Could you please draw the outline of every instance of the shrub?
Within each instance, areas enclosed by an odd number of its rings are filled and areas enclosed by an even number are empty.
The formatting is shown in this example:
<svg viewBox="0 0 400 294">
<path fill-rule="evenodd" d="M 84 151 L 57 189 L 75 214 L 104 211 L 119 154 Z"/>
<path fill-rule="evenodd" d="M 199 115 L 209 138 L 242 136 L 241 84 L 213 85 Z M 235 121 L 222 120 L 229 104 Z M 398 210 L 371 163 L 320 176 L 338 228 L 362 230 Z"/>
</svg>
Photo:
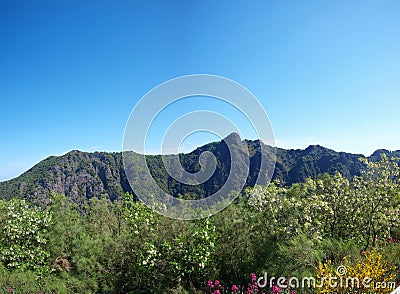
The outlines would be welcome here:
<svg viewBox="0 0 400 294">
<path fill-rule="evenodd" d="M 361 260 L 356 260 L 352 261 L 348 258 L 344 258 L 342 264 L 332 264 L 329 260 L 325 263 L 319 263 L 317 275 L 317 283 L 316 285 L 317 293 L 361 293 L 389 293 L 394 290 L 395 266 L 388 262 L 383 260 L 382 254 L 374 250 L 370 250 L 363 253 Z"/>
</svg>

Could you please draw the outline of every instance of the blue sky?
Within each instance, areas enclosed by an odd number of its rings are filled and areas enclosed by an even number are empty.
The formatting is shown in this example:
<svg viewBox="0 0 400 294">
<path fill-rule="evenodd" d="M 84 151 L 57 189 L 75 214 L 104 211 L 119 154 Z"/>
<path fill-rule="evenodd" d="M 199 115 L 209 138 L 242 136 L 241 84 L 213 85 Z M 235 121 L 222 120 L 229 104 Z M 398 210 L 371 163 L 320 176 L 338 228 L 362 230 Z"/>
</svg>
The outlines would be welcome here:
<svg viewBox="0 0 400 294">
<path fill-rule="evenodd" d="M 1 136 L 0 159 L 0 181 L 14 177 L 49 155 L 60 155 L 73 149 L 86 150 L 120 151 L 125 124 L 135 103 L 152 88 L 169 79 L 187 74 L 204 73 L 219 75 L 235 80 L 249 89 L 259 100 L 269 115 L 274 130 L 277 147 L 304 148 L 310 144 L 320 144 L 333 149 L 369 155 L 377 148 L 400 149 L 399 127 L 400 123 L 400 1 L 247 1 L 115 1 L 0 1 L 0 116 Z M 204 143 L 210 138 L 200 134 L 187 141 L 189 147 Z"/>
</svg>

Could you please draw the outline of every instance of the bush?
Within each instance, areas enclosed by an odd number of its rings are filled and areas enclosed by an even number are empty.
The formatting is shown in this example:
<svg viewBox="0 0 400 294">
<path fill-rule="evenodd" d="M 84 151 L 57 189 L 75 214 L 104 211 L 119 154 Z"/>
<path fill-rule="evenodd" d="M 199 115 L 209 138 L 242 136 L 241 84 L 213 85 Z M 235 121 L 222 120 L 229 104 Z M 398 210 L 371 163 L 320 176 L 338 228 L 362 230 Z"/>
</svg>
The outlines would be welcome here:
<svg viewBox="0 0 400 294">
<path fill-rule="evenodd" d="M 265 187 L 258 186 L 247 190 L 242 197 L 220 212 L 207 219 L 188 221 L 173 220 L 159 215 L 129 194 L 113 202 L 108 199 L 93 198 L 79 205 L 70 202 L 65 196 L 53 194 L 49 195 L 50 203 L 46 208 L 34 206 L 23 200 L 0 201 L 0 293 L 11 287 L 15 293 L 119 293 L 195 293 L 200 290 L 205 290 L 205 281 L 218 279 L 223 285 L 247 285 L 250 273 L 300 277 L 313 276 L 317 271 L 320 278 L 327 274 L 334 275 L 337 266 L 344 264 L 350 274 L 364 276 L 369 275 L 386 282 L 396 276 L 398 281 L 400 276 L 400 243 L 396 241 L 400 220 L 400 191 L 398 181 L 398 167 L 394 167 L 392 162 L 384 158 L 381 163 L 366 164 L 370 168 L 362 176 L 349 181 L 339 174 L 327 175 L 288 187 L 275 183 Z M 367 248 L 367 255 L 360 255 Z M 391 271 L 384 271 L 386 265 Z M 329 291 L 324 287 L 320 292 Z"/>
<path fill-rule="evenodd" d="M 363 253 L 362 258 L 358 260 L 352 260 L 345 257 L 341 264 L 332 264 L 330 260 L 325 263 L 320 263 L 318 267 L 317 279 L 317 293 L 343 293 L 344 291 L 347 293 L 391 293 L 395 288 L 395 282 L 394 284 L 396 266 L 387 261 L 382 258 L 382 254 L 374 250 L 370 250 Z"/>
</svg>

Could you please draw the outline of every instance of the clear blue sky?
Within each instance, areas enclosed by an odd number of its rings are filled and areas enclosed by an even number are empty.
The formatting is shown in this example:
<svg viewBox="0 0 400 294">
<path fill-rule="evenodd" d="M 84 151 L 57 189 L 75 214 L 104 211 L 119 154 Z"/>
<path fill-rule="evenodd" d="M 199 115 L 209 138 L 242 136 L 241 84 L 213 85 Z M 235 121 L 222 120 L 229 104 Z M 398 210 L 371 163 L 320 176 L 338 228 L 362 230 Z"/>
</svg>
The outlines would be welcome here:
<svg viewBox="0 0 400 294">
<path fill-rule="evenodd" d="M 400 149 L 400 1 L 247 1 L 136 1 L 32 1 L 2 0 L 0 4 L 0 91 L 1 115 L 0 180 L 12 178 L 49 155 L 59 155 L 73 149 L 86 150 L 120 151 L 125 124 L 134 105 L 147 91 L 162 82 L 178 76 L 197 73 L 207 73 L 224 76 L 239 82 L 253 92 L 267 111 L 274 129 L 277 147 L 303 148 L 310 144 L 320 144 L 333 149 L 369 155 L 377 148 Z M 201 144 L 204 138 L 199 137 L 190 144 Z"/>
</svg>

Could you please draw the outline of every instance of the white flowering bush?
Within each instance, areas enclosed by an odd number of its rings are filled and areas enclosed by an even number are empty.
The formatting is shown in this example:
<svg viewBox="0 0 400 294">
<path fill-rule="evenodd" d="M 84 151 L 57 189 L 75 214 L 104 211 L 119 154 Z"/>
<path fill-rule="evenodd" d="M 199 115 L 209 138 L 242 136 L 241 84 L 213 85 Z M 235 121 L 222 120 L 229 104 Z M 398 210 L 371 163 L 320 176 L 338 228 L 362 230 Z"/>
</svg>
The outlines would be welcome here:
<svg viewBox="0 0 400 294">
<path fill-rule="evenodd" d="M 128 224 L 132 234 L 135 236 L 138 236 L 140 232 L 146 231 L 153 232 L 157 229 L 158 225 L 158 221 L 159 215 L 153 210 L 148 207 L 141 201 L 135 201 L 132 195 L 126 193 L 124 196 L 123 211 L 123 215 L 124 219 Z"/>
<path fill-rule="evenodd" d="M 188 233 L 182 232 L 175 237 L 172 242 L 165 242 L 163 246 L 171 265 L 172 265 L 178 270 L 177 274 L 182 276 L 189 275 L 205 268 L 210 262 L 210 257 L 214 250 L 216 239 L 215 227 L 211 225 L 209 219 L 199 220 L 193 222 L 191 228 Z"/>
<path fill-rule="evenodd" d="M 45 209 L 41 209 L 37 207 L 30 207 L 25 200 L 15 199 L 8 201 L 0 201 L 0 208 L 1 213 L 0 220 L 0 255 L 1 261 L 7 268 L 11 269 L 32 270 L 40 274 L 47 272 L 51 269 L 47 266 L 50 253 L 46 250 L 47 236 L 48 230 L 52 223 L 52 218 L 50 212 Z"/>
<path fill-rule="evenodd" d="M 71 203 L 66 196 L 51 194 L 48 208 L 40 208 L 22 200 L 0 200 L 0 293 L 115 293 L 203 293 L 207 291 L 244 291 L 246 287 L 238 289 L 237 284 L 246 285 L 250 273 L 260 274 L 264 272 L 276 276 L 309 276 L 315 274 L 319 261 L 326 263 L 329 259 L 335 267 L 342 262 L 344 257 L 349 256 L 354 260 L 361 258 L 360 253 L 368 247 L 379 250 L 383 257 L 394 262 L 397 267 L 395 282 L 400 283 L 400 194 L 398 161 L 392 160 L 384 156 L 380 162 L 364 162 L 366 168 L 361 175 L 350 180 L 339 174 L 325 175 L 286 187 L 277 182 L 249 189 L 231 205 L 207 219 L 183 221 L 163 217 L 130 195 L 113 202 L 105 198 L 93 198 L 82 204 Z M 233 285 L 231 289 L 223 289 L 222 285 Z M 266 289 L 266 293 L 272 293 L 273 289 Z"/>
<path fill-rule="evenodd" d="M 267 186 L 257 186 L 246 191 L 249 198 L 248 203 L 256 211 L 262 213 L 264 220 L 264 227 L 268 233 L 280 239 L 289 239 L 301 233 L 305 234 L 314 240 L 321 240 L 325 237 L 349 240 L 355 240 L 366 248 L 371 245 L 375 245 L 377 238 L 385 239 L 390 237 L 394 229 L 398 229 L 400 222 L 400 196 L 399 181 L 400 169 L 397 161 L 383 156 L 381 162 L 372 162 L 362 159 L 366 166 L 366 170 L 359 176 L 350 181 L 338 172 L 333 175 L 325 175 L 315 180 L 309 179 L 302 183 L 293 185 L 289 188 L 280 186 L 278 181 Z"/>
</svg>

